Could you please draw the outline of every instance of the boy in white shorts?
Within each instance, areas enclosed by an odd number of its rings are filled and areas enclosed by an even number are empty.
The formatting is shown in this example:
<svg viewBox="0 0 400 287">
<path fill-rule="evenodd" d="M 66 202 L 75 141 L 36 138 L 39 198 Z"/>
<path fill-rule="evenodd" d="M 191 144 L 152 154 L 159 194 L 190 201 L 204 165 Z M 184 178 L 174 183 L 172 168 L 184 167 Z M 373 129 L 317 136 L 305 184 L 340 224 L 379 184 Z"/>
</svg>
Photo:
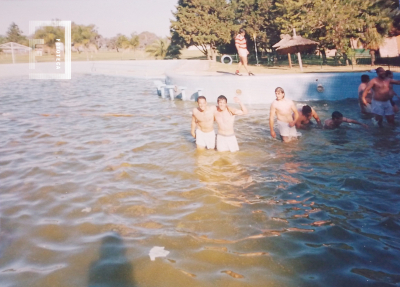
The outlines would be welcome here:
<svg viewBox="0 0 400 287">
<path fill-rule="evenodd" d="M 270 132 L 272 137 L 276 139 L 276 134 L 274 130 L 274 122 L 275 114 L 277 117 L 277 121 L 279 132 L 283 141 L 285 142 L 289 142 L 297 138 L 297 132 L 295 124 L 299 117 L 297 109 L 292 100 L 285 99 L 285 94 L 282 88 L 279 87 L 275 89 L 276 99 L 271 105 L 269 122 L 270 126 Z"/>
<path fill-rule="evenodd" d="M 217 149 L 219 152 L 226 151 L 234 152 L 239 150 L 239 148 L 233 127 L 234 125 L 235 115 L 244 115 L 248 113 L 247 108 L 243 104 L 238 97 L 234 98 L 235 102 L 240 105 L 241 109 L 235 109 L 227 106 L 227 99 L 224 95 L 220 95 L 217 100 L 218 106 L 214 113 L 214 118 L 218 125 L 217 145 Z"/>
<path fill-rule="evenodd" d="M 198 108 L 194 108 L 192 112 L 191 133 L 196 140 L 197 149 L 201 150 L 208 149 L 215 149 L 215 133 L 213 125 L 214 121 L 214 112 L 217 108 L 214 106 L 207 106 L 207 102 L 205 96 L 199 96 L 197 99 L 198 104 Z"/>
</svg>

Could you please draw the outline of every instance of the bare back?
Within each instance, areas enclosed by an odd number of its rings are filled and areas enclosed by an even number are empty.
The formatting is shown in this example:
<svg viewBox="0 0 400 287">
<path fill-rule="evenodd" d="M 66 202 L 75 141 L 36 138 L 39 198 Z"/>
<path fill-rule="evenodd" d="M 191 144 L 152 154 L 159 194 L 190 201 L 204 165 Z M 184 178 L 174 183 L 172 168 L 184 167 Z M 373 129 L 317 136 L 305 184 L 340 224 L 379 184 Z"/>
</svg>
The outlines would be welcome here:
<svg viewBox="0 0 400 287">
<path fill-rule="evenodd" d="M 358 88 L 358 94 L 360 103 L 361 102 L 362 96 L 363 93 L 367 86 L 367 83 L 361 83 Z M 373 94 L 371 90 L 370 93 L 369 91 L 366 97 L 366 101 L 370 104 L 373 96 Z"/>
</svg>

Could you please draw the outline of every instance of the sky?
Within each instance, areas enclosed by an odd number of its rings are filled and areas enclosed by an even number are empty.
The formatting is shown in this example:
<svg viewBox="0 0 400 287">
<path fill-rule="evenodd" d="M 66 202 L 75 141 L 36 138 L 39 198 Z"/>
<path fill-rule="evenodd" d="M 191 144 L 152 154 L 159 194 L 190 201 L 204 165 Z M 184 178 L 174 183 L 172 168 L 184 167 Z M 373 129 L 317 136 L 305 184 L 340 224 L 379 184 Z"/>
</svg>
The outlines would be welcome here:
<svg viewBox="0 0 400 287">
<path fill-rule="evenodd" d="M 24 35 L 28 36 L 29 28 L 29 21 L 49 21 L 55 19 L 67 21 L 69 20 L 79 24 L 87 25 L 92 24 L 96 25 L 98 33 L 104 37 L 111 37 L 115 36 L 119 33 L 129 36 L 132 32 L 140 33 L 144 31 L 148 31 L 162 37 L 169 35 L 170 19 L 174 19 L 171 11 L 175 11 L 178 0 L 0 0 L 0 35 L 5 36 L 8 29 L 11 23 L 15 22 L 23 32 Z"/>
</svg>

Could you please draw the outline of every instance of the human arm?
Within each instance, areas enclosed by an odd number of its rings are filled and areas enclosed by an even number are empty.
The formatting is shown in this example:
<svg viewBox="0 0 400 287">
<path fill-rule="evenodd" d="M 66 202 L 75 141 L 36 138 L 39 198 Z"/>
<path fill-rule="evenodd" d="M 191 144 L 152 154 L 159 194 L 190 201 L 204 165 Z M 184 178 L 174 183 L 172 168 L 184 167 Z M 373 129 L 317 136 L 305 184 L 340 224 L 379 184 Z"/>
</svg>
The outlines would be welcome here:
<svg viewBox="0 0 400 287">
<path fill-rule="evenodd" d="M 292 108 L 294 118 L 293 121 L 289 122 L 289 126 L 292 127 L 294 126 L 297 121 L 299 117 L 299 115 L 296 107 L 292 101 L 291 106 L 291 110 Z"/>
<path fill-rule="evenodd" d="M 320 119 L 318 115 L 314 109 L 312 107 L 312 115 L 316 121 L 318 126 L 318 127 L 322 127 L 322 124 Z"/>
<path fill-rule="evenodd" d="M 248 110 L 247 109 L 238 97 L 234 97 L 234 101 L 240 105 L 241 109 L 241 110 L 229 108 L 233 115 L 244 115 L 248 113 Z"/>
<path fill-rule="evenodd" d="M 275 112 L 275 108 L 274 104 L 271 104 L 270 113 L 269 123 L 270 129 L 270 133 L 273 138 L 276 138 L 276 134 L 274 130 L 274 124 Z"/>
<path fill-rule="evenodd" d="M 390 82 L 390 84 L 400 85 L 400 80 L 395 80 L 391 79 Z"/>
<path fill-rule="evenodd" d="M 192 114 L 191 129 L 191 134 L 195 139 L 196 137 L 195 131 L 196 127 L 196 119 L 194 115 L 195 114 Z"/>
<path fill-rule="evenodd" d="M 351 123 L 360 125 L 364 127 L 364 128 L 368 128 L 368 126 L 355 120 L 347 118 L 343 118 L 343 122 Z"/>
<path fill-rule="evenodd" d="M 302 129 L 306 127 L 302 124 L 300 119 L 298 119 L 295 123 L 295 125 L 297 129 Z"/>
<path fill-rule="evenodd" d="M 366 107 L 367 103 L 366 98 L 368 94 L 374 85 L 374 80 L 371 80 L 368 84 L 364 91 L 363 92 L 361 100 L 362 104 L 364 104 Z"/>
</svg>

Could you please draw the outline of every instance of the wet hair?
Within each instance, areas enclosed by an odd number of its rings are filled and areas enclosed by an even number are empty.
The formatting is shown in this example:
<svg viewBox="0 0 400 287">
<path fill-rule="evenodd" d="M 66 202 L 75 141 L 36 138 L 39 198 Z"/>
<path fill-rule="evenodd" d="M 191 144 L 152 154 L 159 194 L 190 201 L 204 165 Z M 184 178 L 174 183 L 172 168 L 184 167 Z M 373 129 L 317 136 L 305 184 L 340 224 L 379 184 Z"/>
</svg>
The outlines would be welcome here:
<svg viewBox="0 0 400 287">
<path fill-rule="evenodd" d="M 198 103 L 200 99 L 205 99 L 203 100 L 207 101 L 205 97 L 206 96 L 198 96 L 197 101 Z"/>
<path fill-rule="evenodd" d="M 343 118 L 343 114 L 337 111 L 334 111 L 332 114 L 332 119 L 338 119 Z"/>
<path fill-rule="evenodd" d="M 284 88 L 278 87 L 275 89 L 275 93 L 278 91 L 282 91 L 280 92 L 285 93 L 283 89 Z"/>
<path fill-rule="evenodd" d="M 221 95 L 217 98 L 217 103 L 221 100 L 225 100 L 227 104 L 227 98 L 225 96 Z"/>
<path fill-rule="evenodd" d="M 385 73 L 386 77 L 393 75 L 392 71 L 388 70 L 386 70 Z"/>
<path fill-rule="evenodd" d="M 305 115 L 313 112 L 312 111 L 312 110 L 310 106 L 306 105 L 305 104 L 302 108 L 302 114 Z"/>
<path fill-rule="evenodd" d="M 361 82 L 364 83 L 368 83 L 370 79 L 369 75 L 364 74 L 362 75 L 361 76 Z"/>
<path fill-rule="evenodd" d="M 244 32 L 245 34 L 245 30 L 242 28 L 239 29 L 239 34 L 243 33 Z"/>
<path fill-rule="evenodd" d="M 385 70 L 381 67 L 379 67 L 374 70 L 378 73 L 378 70 Z"/>
</svg>

